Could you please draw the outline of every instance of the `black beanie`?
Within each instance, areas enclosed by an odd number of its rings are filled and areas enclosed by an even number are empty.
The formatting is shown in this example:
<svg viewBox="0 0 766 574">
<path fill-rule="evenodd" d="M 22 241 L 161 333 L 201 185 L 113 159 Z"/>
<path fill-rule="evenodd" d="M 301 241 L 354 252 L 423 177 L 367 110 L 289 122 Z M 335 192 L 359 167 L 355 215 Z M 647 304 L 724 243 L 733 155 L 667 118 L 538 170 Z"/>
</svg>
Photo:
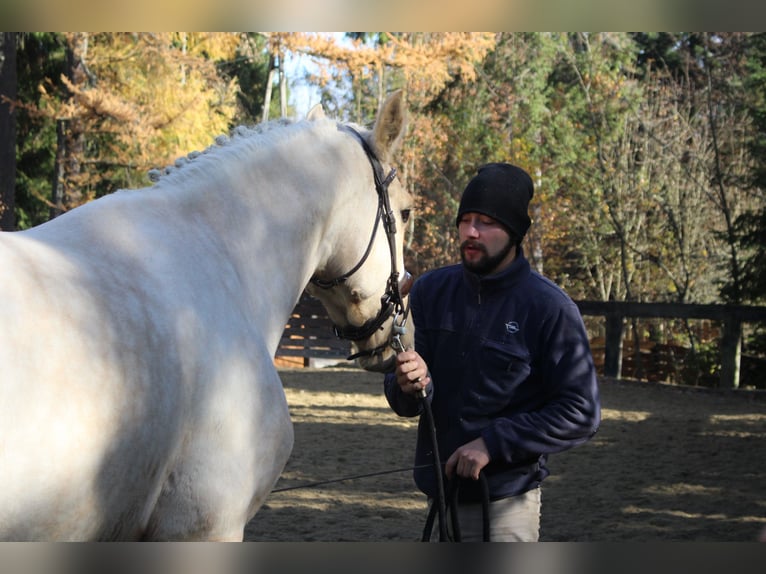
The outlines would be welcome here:
<svg viewBox="0 0 766 574">
<path fill-rule="evenodd" d="M 530 219 L 528 215 L 528 205 L 533 195 L 533 182 L 528 173 L 516 166 L 506 163 L 491 163 L 480 167 L 477 174 L 467 185 L 462 195 L 455 224 L 458 224 L 463 214 L 469 212 L 479 213 L 492 217 L 501 223 L 520 239 L 524 237 L 530 225 Z"/>
</svg>

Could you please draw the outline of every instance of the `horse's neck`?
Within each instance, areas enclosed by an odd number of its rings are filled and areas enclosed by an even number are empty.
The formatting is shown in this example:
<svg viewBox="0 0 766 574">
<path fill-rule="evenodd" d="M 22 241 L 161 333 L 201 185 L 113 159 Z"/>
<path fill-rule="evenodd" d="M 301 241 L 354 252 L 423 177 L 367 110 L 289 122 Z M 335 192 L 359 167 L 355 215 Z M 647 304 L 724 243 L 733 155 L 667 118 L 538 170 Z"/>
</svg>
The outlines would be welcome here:
<svg viewBox="0 0 766 574">
<path fill-rule="evenodd" d="M 225 168 L 223 178 L 211 176 L 194 184 L 183 201 L 190 212 L 197 232 L 200 225 L 206 225 L 210 231 L 225 247 L 229 263 L 236 268 L 259 324 L 267 324 L 266 333 L 273 347 L 277 344 L 285 322 L 313 273 L 327 256 L 328 235 L 333 235 L 335 226 L 330 224 L 337 201 L 332 195 L 337 189 L 331 169 L 327 169 L 331 156 L 319 158 L 316 143 L 293 141 L 288 151 L 278 147 L 258 150 L 251 158 L 238 158 Z M 313 157 L 303 157 L 310 150 Z"/>
<path fill-rule="evenodd" d="M 354 210 L 352 198 L 338 197 L 353 188 L 338 161 L 339 151 L 336 144 L 319 146 L 304 133 L 288 142 L 260 148 L 236 147 L 193 160 L 173 174 L 163 177 L 155 187 L 144 190 L 117 192 L 31 231 L 31 235 L 63 252 L 69 252 L 95 266 L 102 256 L 107 262 L 136 251 L 135 239 L 150 234 L 142 248 L 148 252 L 153 248 L 150 242 L 169 242 L 168 249 L 186 258 L 191 245 L 214 244 L 215 249 L 202 251 L 217 254 L 215 262 L 210 255 L 201 255 L 212 272 L 231 272 L 241 285 L 242 308 L 262 328 L 267 344 L 275 349 L 290 313 L 312 275 L 339 246 L 354 220 L 341 209 Z"/>
</svg>

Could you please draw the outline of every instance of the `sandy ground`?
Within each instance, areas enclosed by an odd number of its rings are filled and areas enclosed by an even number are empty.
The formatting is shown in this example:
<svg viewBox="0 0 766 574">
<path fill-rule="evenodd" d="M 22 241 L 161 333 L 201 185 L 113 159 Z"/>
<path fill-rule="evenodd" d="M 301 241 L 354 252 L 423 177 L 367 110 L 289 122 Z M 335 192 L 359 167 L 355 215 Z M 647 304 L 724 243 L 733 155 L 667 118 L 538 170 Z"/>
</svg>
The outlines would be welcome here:
<svg viewBox="0 0 766 574">
<path fill-rule="evenodd" d="M 766 526 L 766 397 L 763 391 L 716 391 L 628 381 L 601 381 L 603 420 L 601 429 L 590 443 L 550 458 L 551 476 L 543 483 L 541 541 L 755 541 Z M 419 541 L 425 518 L 425 497 L 415 488 L 409 469 L 413 454 L 417 420 L 400 418 L 390 411 L 382 394 L 382 376 L 355 369 L 281 369 L 295 429 L 295 447 L 276 489 L 245 530 L 245 541 Z M 344 480 L 318 486 L 286 490 L 291 487 L 397 470 L 391 473 Z"/>
</svg>

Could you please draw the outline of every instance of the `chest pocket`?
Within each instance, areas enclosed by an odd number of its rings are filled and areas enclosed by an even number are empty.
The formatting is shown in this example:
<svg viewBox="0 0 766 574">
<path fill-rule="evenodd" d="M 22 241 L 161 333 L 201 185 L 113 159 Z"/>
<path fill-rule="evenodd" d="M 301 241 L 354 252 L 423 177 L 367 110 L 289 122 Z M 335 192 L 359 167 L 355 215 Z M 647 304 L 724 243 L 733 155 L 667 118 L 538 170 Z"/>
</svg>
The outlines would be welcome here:
<svg viewBox="0 0 766 574">
<path fill-rule="evenodd" d="M 484 340 L 481 345 L 479 356 L 478 372 L 472 385 L 472 402 L 484 412 L 502 410 L 504 406 L 513 401 L 515 391 L 531 374 L 530 358 L 524 349 L 493 341 Z"/>
</svg>

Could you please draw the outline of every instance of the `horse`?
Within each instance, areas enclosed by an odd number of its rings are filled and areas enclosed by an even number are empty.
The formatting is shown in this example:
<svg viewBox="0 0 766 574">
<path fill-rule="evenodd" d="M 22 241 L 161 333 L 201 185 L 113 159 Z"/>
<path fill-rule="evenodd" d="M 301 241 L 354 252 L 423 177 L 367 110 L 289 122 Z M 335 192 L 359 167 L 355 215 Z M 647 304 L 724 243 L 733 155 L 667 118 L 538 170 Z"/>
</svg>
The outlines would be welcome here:
<svg viewBox="0 0 766 574">
<path fill-rule="evenodd" d="M 242 541 L 244 530 L 277 482 L 293 446 L 293 428 L 274 356 L 291 312 L 305 290 L 324 304 L 339 336 L 351 338 L 360 368 L 381 372 L 391 368 L 396 348 L 413 343 L 406 310 L 409 277 L 403 267 L 403 230 L 413 202 L 391 164 L 405 132 L 406 113 L 401 92 L 395 92 L 381 106 L 371 128 L 331 119 L 317 106 L 303 120 L 278 120 L 236 129 L 201 152 L 193 152 L 161 171 L 152 171 L 153 184 L 141 189 L 124 189 L 91 201 L 30 230 L 0 233 L 0 529 L 0 539 L 22 541 L 159 540 Z"/>
</svg>

